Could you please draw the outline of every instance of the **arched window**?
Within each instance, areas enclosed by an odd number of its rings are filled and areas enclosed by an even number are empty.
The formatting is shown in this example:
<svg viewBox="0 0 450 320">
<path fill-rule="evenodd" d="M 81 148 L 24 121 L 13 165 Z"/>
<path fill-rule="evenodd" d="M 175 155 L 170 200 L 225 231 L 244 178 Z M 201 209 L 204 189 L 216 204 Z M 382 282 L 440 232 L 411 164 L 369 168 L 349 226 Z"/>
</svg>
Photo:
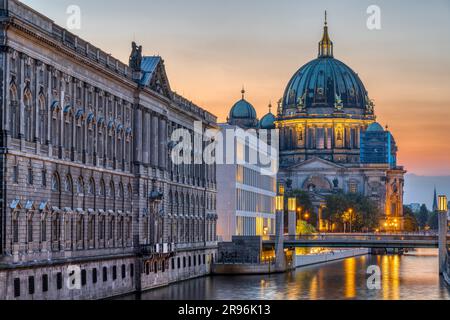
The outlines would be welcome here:
<svg viewBox="0 0 450 320">
<path fill-rule="evenodd" d="M 112 182 L 111 180 L 110 185 L 108 191 L 108 195 L 111 199 L 115 199 L 115 188 L 113 180 Z"/>
<path fill-rule="evenodd" d="M 20 107 L 18 103 L 17 90 L 15 85 L 13 84 L 10 88 L 10 124 L 9 122 L 10 127 L 11 135 L 14 138 L 19 138 L 20 126 Z"/>
<path fill-rule="evenodd" d="M 73 184 L 72 179 L 70 175 L 68 175 L 65 177 L 64 184 L 64 191 L 68 193 L 73 193 Z"/>
<path fill-rule="evenodd" d="M 91 178 L 89 182 L 88 190 L 88 194 L 92 196 L 95 196 L 96 193 L 95 188 L 95 182 L 93 178 Z"/>
<path fill-rule="evenodd" d="M 77 181 L 77 192 L 79 195 L 83 195 L 84 193 L 84 182 L 82 177 L 79 177 Z"/>
<path fill-rule="evenodd" d="M 133 196 L 133 192 L 131 184 L 128 184 L 128 199 L 131 200 L 132 200 Z"/>
<path fill-rule="evenodd" d="M 77 241 L 79 241 L 83 240 L 83 218 L 82 216 L 77 220 L 76 231 L 76 237 Z"/>
<path fill-rule="evenodd" d="M 124 188 L 122 183 L 121 182 L 119 183 L 118 198 L 120 199 L 124 199 Z"/>
<path fill-rule="evenodd" d="M 124 224 L 123 217 L 120 217 L 118 223 L 118 231 L 117 229 L 118 234 L 117 238 L 121 240 L 123 239 L 123 230 Z"/>
<path fill-rule="evenodd" d="M 52 111 L 51 126 L 50 128 L 51 132 L 51 141 L 53 146 L 59 146 L 60 142 L 60 136 L 59 138 L 60 128 L 60 109 L 58 101 L 54 101 L 51 107 Z"/>
<path fill-rule="evenodd" d="M 101 215 L 99 219 L 99 239 L 101 240 L 105 240 L 105 230 L 106 226 L 105 221 L 105 216 L 103 215 Z"/>
<path fill-rule="evenodd" d="M 94 239 L 94 232 L 95 234 L 94 227 L 94 217 L 90 216 L 88 222 L 88 240 L 91 241 Z"/>
<path fill-rule="evenodd" d="M 104 197 L 106 196 L 105 185 L 103 178 L 100 182 L 99 195 L 100 197 Z"/>
<path fill-rule="evenodd" d="M 60 190 L 60 186 L 59 177 L 57 173 L 56 173 L 52 176 L 51 185 L 51 190 L 54 192 L 59 192 Z"/>
<path fill-rule="evenodd" d="M 48 115 L 46 107 L 45 97 L 41 94 L 39 97 L 39 134 L 40 142 L 41 144 L 45 144 L 47 143 L 47 139 Z"/>
<path fill-rule="evenodd" d="M 28 88 L 24 94 L 24 127 L 25 139 L 31 143 L 34 139 L 34 131 L 33 133 L 34 125 L 34 115 L 32 101 L 32 97 L 31 93 Z"/>
<path fill-rule="evenodd" d="M 64 122 L 63 141 L 63 145 L 66 150 L 71 150 L 72 146 L 73 116 L 73 110 L 71 106 L 67 105 L 64 109 Z"/>
</svg>

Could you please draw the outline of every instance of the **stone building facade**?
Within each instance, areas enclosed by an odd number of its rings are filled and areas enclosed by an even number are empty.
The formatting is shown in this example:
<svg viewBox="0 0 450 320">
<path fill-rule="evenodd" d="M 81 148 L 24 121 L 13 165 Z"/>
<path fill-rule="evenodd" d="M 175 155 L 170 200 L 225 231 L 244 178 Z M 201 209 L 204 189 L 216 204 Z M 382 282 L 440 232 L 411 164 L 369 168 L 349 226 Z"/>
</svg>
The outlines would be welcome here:
<svg viewBox="0 0 450 320">
<path fill-rule="evenodd" d="M 96 299 L 148 289 L 178 281 L 207 274 L 216 253 L 216 182 L 214 165 L 173 165 L 170 155 L 171 148 L 170 137 L 173 131 L 181 127 L 194 134 L 194 121 L 202 122 L 204 130 L 216 127 L 216 117 L 171 91 L 162 57 L 142 57 L 141 51 L 134 44 L 129 66 L 123 63 L 57 25 L 48 18 L 15 0 L 0 0 L 0 85 L 1 91 L 0 178 L 0 299 Z M 72 266 L 76 268 L 75 277 L 80 289 L 72 289 L 68 283 Z"/>
</svg>

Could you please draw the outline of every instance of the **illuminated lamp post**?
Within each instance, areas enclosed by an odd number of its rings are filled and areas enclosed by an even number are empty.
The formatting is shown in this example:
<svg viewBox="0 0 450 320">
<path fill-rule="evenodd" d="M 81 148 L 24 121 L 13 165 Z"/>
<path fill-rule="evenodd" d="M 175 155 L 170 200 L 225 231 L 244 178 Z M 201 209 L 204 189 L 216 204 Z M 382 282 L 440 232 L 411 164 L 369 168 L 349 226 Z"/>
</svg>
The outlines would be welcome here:
<svg viewBox="0 0 450 320">
<path fill-rule="evenodd" d="M 447 249 L 447 244 L 448 222 L 448 204 L 446 196 L 442 195 L 438 197 L 438 208 L 439 230 L 439 270 L 440 274 L 443 274 L 447 267 L 446 265 L 448 252 Z"/>
<path fill-rule="evenodd" d="M 284 271 L 286 268 L 286 263 L 284 249 L 284 196 L 281 195 L 276 197 L 276 233 L 275 250 L 276 258 L 275 267 L 277 271 Z"/>
<path fill-rule="evenodd" d="M 297 231 L 297 215 L 296 211 L 297 207 L 297 199 L 294 197 L 288 199 L 288 232 L 289 236 L 295 236 Z"/>
</svg>

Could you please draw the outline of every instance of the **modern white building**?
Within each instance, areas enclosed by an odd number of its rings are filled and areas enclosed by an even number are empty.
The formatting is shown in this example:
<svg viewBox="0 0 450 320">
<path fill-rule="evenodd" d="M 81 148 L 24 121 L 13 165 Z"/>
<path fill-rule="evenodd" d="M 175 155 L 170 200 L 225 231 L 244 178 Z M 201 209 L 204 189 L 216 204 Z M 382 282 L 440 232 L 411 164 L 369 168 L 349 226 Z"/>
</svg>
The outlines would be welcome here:
<svg viewBox="0 0 450 320">
<path fill-rule="evenodd" d="M 217 164 L 217 212 L 218 216 L 217 233 L 219 241 L 230 241 L 233 236 L 242 236 L 269 235 L 275 233 L 275 203 L 277 184 L 276 170 L 278 159 L 276 148 L 272 148 L 268 139 L 257 139 L 262 129 L 272 129 L 262 127 L 256 117 L 256 113 L 252 105 L 246 101 L 243 96 L 242 100 L 236 103 L 232 109 L 227 123 L 220 125 L 224 143 L 223 164 Z M 264 164 L 261 157 L 267 157 Z M 270 161 L 270 165 L 266 164 Z"/>
</svg>

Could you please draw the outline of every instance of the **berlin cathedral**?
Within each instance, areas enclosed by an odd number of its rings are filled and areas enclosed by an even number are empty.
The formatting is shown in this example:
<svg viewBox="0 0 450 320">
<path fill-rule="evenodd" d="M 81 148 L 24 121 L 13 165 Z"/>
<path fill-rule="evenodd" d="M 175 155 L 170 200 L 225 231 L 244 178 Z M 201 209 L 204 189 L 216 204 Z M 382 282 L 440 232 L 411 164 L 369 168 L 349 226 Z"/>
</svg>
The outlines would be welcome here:
<svg viewBox="0 0 450 320">
<path fill-rule="evenodd" d="M 229 115 L 228 122 L 245 128 L 268 129 L 280 129 L 280 171 L 278 175 L 278 185 L 281 190 L 289 189 L 309 191 L 318 218 L 318 228 L 322 231 L 330 230 L 326 220 L 321 218 L 326 196 L 341 190 L 347 193 L 358 193 L 369 197 L 377 202 L 384 215 L 380 224 L 380 231 L 401 231 L 403 227 L 403 194 L 405 169 L 397 164 L 397 147 L 393 135 L 376 122 L 375 106 L 359 76 L 348 66 L 334 57 L 334 45 L 329 36 L 328 25 L 325 18 L 324 32 L 318 48 L 318 58 L 306 64 L 297 71 L 287 85 L 283 98 L 279 102 L 276 116 L 271 111 L 259 121 L 252 105 L 243 98 L 234 105 Z"/>
</svg>

